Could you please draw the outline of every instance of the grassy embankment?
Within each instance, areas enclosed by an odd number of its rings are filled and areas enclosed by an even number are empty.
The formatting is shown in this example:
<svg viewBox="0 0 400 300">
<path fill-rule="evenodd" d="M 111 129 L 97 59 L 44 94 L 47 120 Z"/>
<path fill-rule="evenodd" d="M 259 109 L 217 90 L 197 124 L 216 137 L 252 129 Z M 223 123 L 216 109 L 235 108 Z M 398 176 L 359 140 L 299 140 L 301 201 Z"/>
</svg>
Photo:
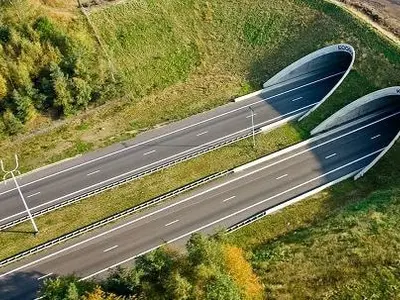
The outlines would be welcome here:
<svg viewBox="0 0 400 300">
<path fill-rule="evenodd" d="M 266 293 L 269 299 L 292 299 L 295 294 L 296 299 L 399 299 L 400 276 L 399 252 L 400 240 L 399 230 L 400 206 L 400 145 L 398 142 L 388 155 L 364 178 L 356 182 L 350 180 L 342 183 L 281 212 L 267 217 L 230 235 L 229 241 L 247 250 L 248 256 L 265 286 Z M 313 124 L 324 118 L 332 101 L 320 109 L 320 115 L 316 114 L 303 124 L 305 128 L 312 128 Z M 339 16 L 345 21 L 345 17 L 337 14 L 332 5 L 322 5 L 322 10 L 331 15 Z M 341 97 L 342 88 L 333 98 Z M 381 48 L 381 54 L 386 52 Z"/>
<path fill-rule="evenodd" d="M 104 107 L 69 120 L 62 127 L 36 136 L 3 141 L 0 147 L 1 153 L 12 153 L 17 149 L 27 170 L 70 155 L 109 144 L 135 135 L 138 131 L 152 127 L 159 123 L 179 119 L 227 102 L 231 97 L 257 88 L 267 78 L 292 61 L 322 46 L 337 42 L 347 42 L 353 44 L 358 52 L 356 67 L 339 91 L 310 120 L 303 124 L 306 129 L 348 102 L 372 90 L 398 83 L 394 75 L 400 71 L 400 52 L 357 21 L 328 5 L 322 5 L 320 1 L 286 1 L 266 4 L 261 1 L 251 5 L 245 1 L 232 2 L 218 1 L 208 4 L 197 1 L 183 5 L 176 1 L 168 1 L 162 5 L 157 4 L 139 5 L 146 2 L 129 2 L 93 12 L 91 16 L 107 44 L 122 81 L 122 87 L 128 95 L 118 103 L 114 101 Z M 37 239 L 19 233 L 30 229 L 29 224 L 19 225 L 13 232 L 1 233 L 0 240 L 3 246 L 0 254 L 2 258 L 65 233 L 200 177 L 250 160 L 256 157 L 298 141 L 305 136 L 299 128 L 290 125 L 261 137 L 256 154 L 246 141 L 212 153 L 104 194 L 85 200 L 80 203 L 37 219 L 42 232 Z M 300 227 L 314 217 L 310 212 L 308 221 L 296 216 Z M 319 211 L 320 216 L 327 214 L 329 209 Z M 162 178 L 162 185 L 151 184 Z"/>
</svg>

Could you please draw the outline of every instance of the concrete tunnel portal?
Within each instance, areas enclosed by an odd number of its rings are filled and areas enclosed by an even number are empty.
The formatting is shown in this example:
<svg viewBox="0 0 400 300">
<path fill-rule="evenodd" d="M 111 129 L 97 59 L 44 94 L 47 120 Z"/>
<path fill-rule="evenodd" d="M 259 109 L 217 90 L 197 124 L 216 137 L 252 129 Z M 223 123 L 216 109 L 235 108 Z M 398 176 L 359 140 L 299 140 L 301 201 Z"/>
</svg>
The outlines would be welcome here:
<svg viewBox="0 0 400 300">
<path fill-rule="evenodd" d="M 350 126 L 359 123 L 368 123 L 375 122 L 382 119 L 394 118 L 393 128 L 389 128 L 394 130 L 394 136 L 392 140 L 373 161 L 359 172 L 354 179 L 358 179 L 371 169 L 394 145 L 400 137 L 400 86 L 396 86 L 376 91 L 360 98 L 347 105 L 328 118 L 315 128 L 310 134 L 315 135 L 345 126 Z"/>
<path fill-rule="evenodd" d="M 345 44 L 337 44 L 322 48 L 303 57 L 282 70 L 263 84 L 264 89 L 274 89 L 297 81 L 299 84 L 319 81 L 331 77 L 336 79 L 330 88 L 327 94 L 313 107 L 300 118 L 303 118 L 319 107 L 322 103 L 327 100 L 343 81 L 352 69 L 355 59 L 355 50 L 351 45 Z"/>
</svg>

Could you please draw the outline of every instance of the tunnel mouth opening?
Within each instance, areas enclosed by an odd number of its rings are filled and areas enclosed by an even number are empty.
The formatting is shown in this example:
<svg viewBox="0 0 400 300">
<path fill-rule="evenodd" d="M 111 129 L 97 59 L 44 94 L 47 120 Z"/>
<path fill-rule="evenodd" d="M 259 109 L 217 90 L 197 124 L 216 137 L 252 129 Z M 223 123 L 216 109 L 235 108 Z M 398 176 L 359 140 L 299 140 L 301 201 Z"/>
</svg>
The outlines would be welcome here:
<svg viewBox="0 0 400 300">
<path fill-rule="evenodd" d="M 269 85 L 267 81 L 267 86 L 271 86 L 275 85 L 286 84 L 295 81 L 297 81 L 311 77 L 315 77 L 316 80 L 324 78 L 335 75 L 339 75 L 345 73 L 350 66 L 352 61 L 352 57 L 349 53 L 345 52 L 332 52 L 334 53 L 329 53 L 314 59 L 311 61 L 300 66 L 287 74 L 283 76 L 275 83 Z"/>
<path fill-rule="evenodd" d="M 272 88 L 276 86 L 285 85 L 296 81 L 300 81 L 311 77 L 315 80 L 326 78 L 331 76 L 338 75 L 338 82 L 344 77 L 345 73 L 350 71 L 354 62 L 355 56 L 355 51 L 350 45 L 342 44 L 340 45 L 333 45 L 318 50 L 300 59 L 288 66 L 264 83 L 264 88 Z"/>
<path fill-rule="evenodd" d="M 360 98 L 346 106 L 324 121 L 312 131 L 313 135 L 317 133 L 324 132 L 343 126 L 360 122 L 365 122 L 380 119 L 398 114 L 398 118 L 400 123 L 400 90 L 395 88 L 389 88 L 375 92 Z"/>
</svg>

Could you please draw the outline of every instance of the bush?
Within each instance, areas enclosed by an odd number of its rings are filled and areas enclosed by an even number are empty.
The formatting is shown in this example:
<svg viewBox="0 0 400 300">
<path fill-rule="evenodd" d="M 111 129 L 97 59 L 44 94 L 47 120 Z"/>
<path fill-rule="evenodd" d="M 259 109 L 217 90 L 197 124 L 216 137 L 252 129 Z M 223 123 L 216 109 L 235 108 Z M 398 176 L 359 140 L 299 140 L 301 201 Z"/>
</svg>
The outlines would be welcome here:
<svg viewBox="0 0 400 300">
<path fill-rule="evenodd" d="M 0 74 L 0 102 L 5 98 L 8 92 L 7 83 L 6 79 Z"/>
<path fill-rule="evenodd" d="M 71 30 L 59 25 L 60 20 L 52 19 L 41 11 L 35 10 L 28 13 L 20 13 L 16 19 L 15 10 L 26 4 L 27 9 L 39 7 L 25 0 L 10 2 L 0 14 L 0 116 L 3 116 L 5 127 L 10 129 L 9 134 L 14 134 L 21 129 L 21 125 L 33 118 L 39 113 L 47 114 L 57 112 L 56 117 L 73 115 L 78 109 L 86 109 L 91 102 L 103 102 L 103 90 L 108 90 L 113 83 L 109 82 L 104 73 L 103 59 L 99 52 L 98 46 L 86 27 L 80 24 L 81 20 L 75 19 L 68 24 Z"/>
<path fill-rule="evenodd" d="M 9 42 L 11 38 L 11 31 L 9 27 L 7 26 L 1 25 L 0 28 L 0 44 L 5 44 Z"/>
<path fill-rule="evenodd" d="M 23 125 L 21 121 L 17 118 L 14 115 L 11 110 L 7 109 L 3 114 L 3 121 L 6 130 L 9 134 L 14 135 L 22 131 Z"/>
</svg>

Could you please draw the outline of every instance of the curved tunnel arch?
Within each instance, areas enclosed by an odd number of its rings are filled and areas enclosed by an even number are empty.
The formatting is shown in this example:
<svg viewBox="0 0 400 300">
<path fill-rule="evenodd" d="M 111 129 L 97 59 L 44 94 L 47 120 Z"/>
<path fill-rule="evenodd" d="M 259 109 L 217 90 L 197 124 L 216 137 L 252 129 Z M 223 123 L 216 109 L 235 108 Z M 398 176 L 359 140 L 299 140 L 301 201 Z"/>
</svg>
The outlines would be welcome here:
<svg viewBox="0 0 400 300">
<path fill-rule="evenodd" d="M 364 96 L 354 101 L 341 109 L 328 118 L 311 131 L 312 136 L 331 129 L 339 126 L 367 116 L 389 113 L 392 111 L 400 111 L 400 86 L 396 87 L 392 87 L 379 90 Z"/>
<path fill-rule="evenodd" d="M 339 86 L 350 72 L 354 64 L 355 58 L 355 50 L 351 45 L 345 44 L 336 44 L 318 50 L 309 54 L 288 66 L 264 83 L 264 89 L 276 88 L 287 84 L 293 81 L 298 81 L 308 77 L 319 77 L 317 76 L 323 74 L 324 77 L 337 75 L 340 74 L 341 76 L 337 83 L 333 87 L 323 98 L 318 104 L 313 107 L 304 115 L 300 119 L 300 120 L 308 115 L 322 104 Z"/>
<path fill-rule="evenodd" d="M 398 122 L 396 124 L 400 123 L 400 86 L 396 86 L 376 91 L 360 98 L 347 105 L 317 126 L 310 134 L 314 135 L 347 125 L 350 126 L 356 122 L 362 122 L 379 118 L 392 117 L 397 118 Z M 354 176 L 355 181 L 365 175 L 394 145 L 400 137 L 400 129 L 389 144 L 385 146 L 378 156 L 358 173 Z"/>
</svg>

